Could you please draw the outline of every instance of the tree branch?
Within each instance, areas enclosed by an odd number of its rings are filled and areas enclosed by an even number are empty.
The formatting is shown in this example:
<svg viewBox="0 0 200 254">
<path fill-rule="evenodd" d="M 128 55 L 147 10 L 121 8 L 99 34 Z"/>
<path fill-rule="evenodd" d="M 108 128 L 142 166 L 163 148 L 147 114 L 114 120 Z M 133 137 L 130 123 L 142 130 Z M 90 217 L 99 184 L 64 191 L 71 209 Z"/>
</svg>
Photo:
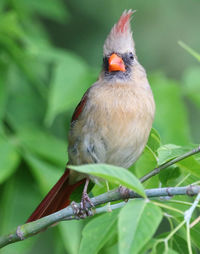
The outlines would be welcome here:
<svg viewBox="0 0 200 254">
<path fill-rule="evenodd" d="M 160 173 L 160 171 L 180 161 L 187 158 L 192 155 L 196 154 L 200 152 L 200 146 L 198 146 L 198 147 L 178 157 L 162 164 L 153 170 L 151 171 L 141 178 L 140 179 L 140 180 L 142 183 L 146 181 L 150 178 Z"/>
<path fill-rule="evenodd" d="M 74 213 L 75 210 L 80 209 L 80 203 L 74 203 L 74 201 L 71 205 L 55 213 L 48 216 L 42 218 L 36 221 L 19 226 L 15 229 L 9 234 L 0 237 L 0 248 L 12 243 L 23 240 L 32 236 L 46 229 L 50 226 L 58 222 L 63 220 L 80 219 Z M 149 198 L 165 196 L 182 195 L 197 195 L 200 191 L 200 186 L 194 185 L 193 186 L 177 187 L 162 188 L 154 189 L 149 189 L 145 190 L 146 196 Z M 117 201 L 132 198 L 142 198 L 138 194 L 134 192 L 123 187 L 118 188 L 113 190 L 93 198 L 91 200 L 95 207 L 99 205 L 104 204 L 108 202 Z M 158 174 L 162 170 L 190 156 L 200 152 L 200 146 L 188 152 L 159 166 L 141 178 L 140 181 L 144 182 L 153 176 Z M 95 214 L 105 212 L 107 211 L 107 206 L 94 209 L 92 208 L 91 212 L 91 216 Z M 112 211 L 113 210 L 123 206 L 126 202 L 122 202 L 111 206 Z M 86 208 L 90 209 L 91 205 L 88 203 Z"/>
<path fill-rule="evenodd" d="M 80 209 L 80 203 L 74 203 L 69 206 L 55 213 L 48 216 L 42 218 L 36 221 L 22 225 L 21 225 L 16 228 L 10 233 L 6 235 L 0 237 L 0 248 L 1 248 L 7 245 L 15 242 L 24 240 L 46 229 L 50 226 L 58 222 L 63 220 L 80 219 L 74 213 L 74 209 Z M 200 191 L 200 186 L 196 185 L 191 186 L 162 188 L 150 189 L 145 190 L 146 195 L 150 198 L 163 196 L 186 195 L 192 196 L 193 195 L 197 195 Z M 142 198 L 138 194 L 134 192 L 123 187 L 118 188 L 113 190 L 95 197 L 91 198 L 91 202 L 93 203 L 95 207 L 102 204 L 113 201 L 117 201 L 126 199 L 131 198 Z M 106 206 L 104 207 L 96 208 L 91 210 L 91 216 L 98 213 L 106 212 L 107 210 Z M 113 210 L 123 206 L 126 202 L 122 202 L 111 206 Z M 92 206 L 88 203 L 87 206 L 89 210 Z"/>
</svg>

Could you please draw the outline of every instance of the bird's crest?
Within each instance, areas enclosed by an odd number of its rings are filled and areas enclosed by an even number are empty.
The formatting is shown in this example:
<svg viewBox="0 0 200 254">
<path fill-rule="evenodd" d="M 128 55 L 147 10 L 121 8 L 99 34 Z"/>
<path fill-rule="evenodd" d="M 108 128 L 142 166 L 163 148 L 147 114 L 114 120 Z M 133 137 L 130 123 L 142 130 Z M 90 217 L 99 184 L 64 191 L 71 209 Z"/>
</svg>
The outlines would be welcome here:
<svg viewBox="0 0 200 254">
<path fill-rule="evenodd" d="M 134 51 L 134 42 L 132 37 L 132 33 L 130 23 L 131 18 L 132 14 L 136 11 L 129 10 L 125 10 L 122 14 L 118 22 L 113 27 L 105 42 L 104 47 L 104 55 L 108 55 L 113 52 L 124 53 L 130 51 Z"/>
<path fill-rule="evenodd" d="M 113 30 L 114 28 L 114 33 L 118 34 L 119 33 L 125 33 L 129 31 L 130 29 L 131 31 L 130 27 L 130 23 L 131 17 L 134 12 L 131 10 L 127 11 L 124 11 L 120 18 L 118 22 L 114 27 Z"/>
</svg>

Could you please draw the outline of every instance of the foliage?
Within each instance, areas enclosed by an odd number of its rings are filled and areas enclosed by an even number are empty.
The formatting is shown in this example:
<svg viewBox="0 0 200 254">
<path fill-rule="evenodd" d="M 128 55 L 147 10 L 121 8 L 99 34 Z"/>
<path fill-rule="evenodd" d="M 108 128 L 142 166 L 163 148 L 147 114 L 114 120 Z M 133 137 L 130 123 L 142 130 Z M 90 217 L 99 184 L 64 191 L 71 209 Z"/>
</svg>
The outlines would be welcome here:
<svg viewBox="0 0 200 254">
<path fill-rule="evenodd" d="M 23 0 L 13 1 L 0 0 L 0 157 L 0 172 L 1 206 L 0 234 L 6 233 L 14 227 L 24 222 L 45 194 L 61 175 L 67 161 L 67 131 L 73 110 L 86 89 L 96 80 L 98 71 L 75 53 L 68 49 L 62 49 L 52 45 L 49 34 L 44 25 L 47 19 L 64 25 L 71 16 L 62 1 L 45 0 L 41 1 L 37 0 L 31 1 Z M 72 254 L 81 253 L 148 253 L 149 249 L 153 253 L 186 253 L 187 246 L 189 241 L 183 214 L 192 204 L 194 197 L 172 198 L 168 200 L 160 200 L 149 202 L 145 200 L 133 200 L 125 207 L 110 213 L 99 215 L 87 220 L 63 222 L 44 233 L 23 242 L 6 247 L 0 252 L 5 254 L 18 253 L 68 253 Z M 133 189 L 143 194 L 143 189 L 135 176 L 140 177 L 160 164 L 178 156 L 194 147 L 195 139 L 199 132 L 198 119 L 192 115 L 194 110 L 200 110 L 200 69 L 199 65 L 185 70 L 181 77 L 177 80 L 167 77 L 163 72 L 157 71 L 151 72 L 149 76 L 156 102 L 157 110 L 155 121 L 148 143 L 141 157 L 128 173 L 120 172 L 118 178 L 124 179 L 124 185 L 129 186 L 134 183 Z M 200 171 L 200 156 L 196 155 L 180 162 L 143 184 L 145 188 L 184 185 L 199 181 Z M 199 238 L 200 224 L 196 223 L 190 230 L 190 234 L 193 253 L 197 253 L 200 249 Z M 110 186 L 114 187 L 117 181 L 106 166 L 104 176 L 111 182 Z M 106 191 L 106 187 L 95 185 L 92 191 L 93 196 Z M 181 42 L 181 45 L 187 50 L 199 61 L 199 54 Z M 198 215 L 194 211 L 192 219 L 193 222 Z"/>
</svg>

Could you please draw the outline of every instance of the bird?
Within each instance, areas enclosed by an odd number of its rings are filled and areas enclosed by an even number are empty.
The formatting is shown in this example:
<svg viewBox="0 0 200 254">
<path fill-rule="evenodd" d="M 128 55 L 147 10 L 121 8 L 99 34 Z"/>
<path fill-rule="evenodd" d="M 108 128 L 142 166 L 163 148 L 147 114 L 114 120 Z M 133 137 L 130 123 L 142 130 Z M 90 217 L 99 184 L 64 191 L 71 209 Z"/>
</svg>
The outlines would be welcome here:
<svg viewBox="0 0 200 254">
<path fill-rule="evenodd" d="M 97 81 L 86 91 L 76 108 L 72 116 L 70 128 L 68 136 L 68 156 L 69 160 L 67 165 L 75 165 L 99 163 L 104 163 L 122 167 L 128 169 L 139 157 L 142 153 L 147 142 L 153 123 L 155 112 L 155 104 L 153 94 L 144 67 L 140 64 L 136 55 L 135 44 L 132 34 L 131 25 L 131 19 L 134 12 L 130 9 L 123 12 L 118 21 L 112 28 L 105 41 L 103 48 L 103 62 L 101 71 Z M 28 219 L 27 222 L 31 222 L 53 213 L 68 206 L 71 202 L 70 197 L 79 186 L 84 185 L 83 196 L 83 201 L 87 202 L 89 199 L 87 195 L 87 189 L 90 179 L 94 181 L 94 177 L 72 170 L 66 166 L 65 172 L 41 202 L 36 209 Z"/>
</svg>

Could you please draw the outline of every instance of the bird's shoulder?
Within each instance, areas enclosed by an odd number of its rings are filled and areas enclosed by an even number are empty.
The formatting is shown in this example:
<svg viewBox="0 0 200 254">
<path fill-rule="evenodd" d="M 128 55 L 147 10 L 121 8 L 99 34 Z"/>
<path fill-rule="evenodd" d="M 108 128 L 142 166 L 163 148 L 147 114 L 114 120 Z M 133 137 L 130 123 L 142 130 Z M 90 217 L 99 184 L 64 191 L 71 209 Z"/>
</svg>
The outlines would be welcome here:
<svg viewBox="0 0 200 254">
<path fill-rule="evenodd" d="M 87 103 L 90 96 L 92 90 L 96 83 L 94 83 L 91 87 L 90 86 L 84 94 L 80 101 L 76 107 L 72 115 L 71 122 L 72 123 L 76 121 L 84 110 L 85 107 Z"/>
</svg>

